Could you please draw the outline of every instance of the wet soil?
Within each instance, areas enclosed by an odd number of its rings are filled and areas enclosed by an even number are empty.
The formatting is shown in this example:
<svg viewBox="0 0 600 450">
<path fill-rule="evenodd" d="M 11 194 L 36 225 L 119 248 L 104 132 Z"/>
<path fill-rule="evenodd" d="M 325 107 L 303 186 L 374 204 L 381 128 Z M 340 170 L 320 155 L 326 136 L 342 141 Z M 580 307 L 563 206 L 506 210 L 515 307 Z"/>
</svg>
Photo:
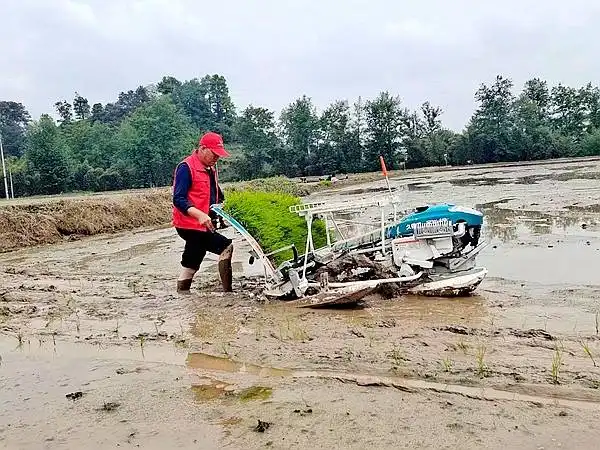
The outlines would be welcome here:
<svg viewBox="0 0 600 450">
<path fill-rule="evenodd" d="M 248 265 L 247 248 L 229 228 L 224 233 L 235 238 L 233 295 L 221 293 L 214 256 L 208 255 L 190 295 L 177 295 L 174 289 L 182 243 L 170 228 L 97 236 L 77 241 L 0 254 L 0 447 L 5 448 L 266 448 L 515 448 L 596 448 L 600 433 L 600 337 L 599 333 L 600 291 L 600 162 L 585 162 L 433 172 L 392 177 L 391 187 L 406 196 L 406 210 L 425 203 L 447 201 L 485 211 L 484 237 L 489 244 L 477 260 L 490 274 L 472 296 L 454 299 L 368 296 L 362 309 L 300 310 L 284 303 L 266 301 L 260 294 L 260 267 Z M 312 195 L 310 199 L 359 199 L 388 188 L 382 180 L 356 186 L 347 186 Z"/>
</svg>

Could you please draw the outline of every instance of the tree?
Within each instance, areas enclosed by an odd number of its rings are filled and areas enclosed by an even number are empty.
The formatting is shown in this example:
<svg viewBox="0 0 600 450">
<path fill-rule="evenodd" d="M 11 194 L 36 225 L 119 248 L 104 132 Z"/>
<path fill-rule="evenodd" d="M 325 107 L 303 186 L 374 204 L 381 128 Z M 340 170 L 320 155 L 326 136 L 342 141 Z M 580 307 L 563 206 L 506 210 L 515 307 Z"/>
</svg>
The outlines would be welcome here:
<svg viewBox="0 0 600 450">
<path fill-rule="evenodd" d="M 585 122 L 588 133 L 592 133 L 596 130 L 600 128 L 600 89 L 588 83 L 586 86 L 580 89 L 580 97 L 584 105 L 586 112 L 586 118 Z"/>
<path fill-rule="evenodd" d="M 229 141 L 232 137 L 231 129 L 234 123 L 236 115 L 234 106 L 229 94 L 229 89 L 225 77 L 215 74 L 213 75 L 207 75 L 200 80 L 200 84 L 205 93 L 205 98 L 214 121 L 213 130 L 223 135 L 224 141 Z"/>
<path fill-rule="evenodd" d="M 346 101 L 339 100 L 328 106 L 324 111 L 320 119 L 321 141 L 317 149 L 317 155 L 319 174 L 329 174 L 341 171 L 347 172 L 354 162 L 347 158 L 356 155 L 352 153 L 353 140 L 352 131 L 350 126 L 351 120 L 349 103 Z"/>
<path fill-rule="evenodd" d="M 581 139 L 586 129 L 586 106 L 584 101 L 585 93 L 577 89 L 560 84 L 552 88 L 551 95 L 551 103 L 552 107 L 551 114 L 551 118 L 554 129 L 563 135 L 570 136 L 578 143 Z"/>
<path fill-rule="evenodd" d="M 175 105 L 170 97 L 166 96 L 151 101 L 139 108 L 121 124 L 119 132 L 120 146 L 120 152 L 119 159 L 127 165 L 128 170 L 126 176 L 130 177 L 134 185 L 142 187 L 164 186 L 171 183 L 174 168 L 181 158 L 191 151 L 197 140 L 197 135 L 193 130 L 192 125 L 182 111 Z"/>
<path fill-rule="evenodd" d="M 285 174 L 289 176 L 295 176 L 315 173 L 315 169 L 312 165 L 314 152 L 317 146 L 318 118 L 315 107 L 313 106 L 311 97 L 303 96 L 284 108 L 280 117 L 280 123 L 281 131 L 284 147 L 280 156 L 278 169 Z"/>
<path fill-rule="evenodd" d="M 390 95 L 388 91 L 380 93 L 376 99 L 372 101 L 368 101 L 366 105 L 366 119 L 368 126 L 368 137 L 366 157 L 366 165 L 369 170 L 377 170 L 379 166 L 379 156 L 383 156 L 388 168 L 393 169 L 399 167 L 400 152 L 402 144 L 402 139 L 405 135 L 406 127 L 406 117 L 401 106 L 401 101 L 399 97 Z"/>
<path fill-rule="evenodd" d="M 346 165 L 341 169 L 351 172 L 361 172 L 363 169 L 365 148 L 367 140 L 367 125 L 365 115 L 365 106 L 362 100 L 362 97 L 359 96 L 352 109 L 353 113 L 350 118 L 349 129 L 351 141 L 351 144 L 346 153 Z"/>
<path fill-rule="evenodd" d="M 102 104 L 100 103 L 96 103 L 92 106 L 91 113 L 91 118 L 92 122 L 101 121 L 103 121 L 104 109 Z"/>
<path fill-rule="evenodd" d="M 23 104 L 11 101 L 0 101 L 0 133 L 5 154 L 8 156 L 12 155 L 17 157 L 22 155 L 25 150 L 25 139 L 27 126 L 32 119 Z"/>
<path fill-rule="evenodd" d="M 491 86 L 482 84 L 475 94 L 475 98 L 479 101 L 480 105 L 471 120 L 468 128 L 471 135 L 471 141 L 474 147 L 473 153 L 477 162 L 494 162 L 514 159 L 512 154 L 509 137 L 512 126 L 512 107 L 514 100 L 512 91 L 513 84 L 511 80 L 498 75 Z"/>
<path fill-rule="evenodd" d="M 174 87 L 171 94 L 175 104 L 182 109 L 196 127 L 202 132 L 217 130 L 216 121 L 212 113 L 207 97 L 207 90 L 206 86 L 202 85 L 198 79 L 193 79 L 175 86 Z"/>
<path fill-rule="evenodd" d="M 549 108 L 551 99 L 549 91 L 547 86 L 547 82 L 537 78 L 526 81 L 521 98 L 524 100 L 529 100 L 536 108 L 536 113 L 540 121 L 546 121 L 548 118 Z"/>
<path fill-rule="evenodd" d="M 172 93 L 179 88 L 183 84 L 178 80 L 171 76 L 164 76 L 157 86 L 157 90 L 159 93 L 164 95 Z"/>
<path fill-rule="evenodd" d="M 33 193 L 46 194 L 57 194 L 65 191 L 68 185 L 70 175 L 65 142 L 58 128 L 51 117 L 47 115 L 42 115 L 39 121 L 33 123 L 28 130 L 26 155 L 29 162 L 32 181 L 32 185 L 36 188 Z"/>
<path fill-rule="evenodd" d="M 547 116 L 547 102 L 541 101 L 539 96 L 531 95 L 531 90 L 526 86 L 524 91 L 514 105 L 514 126 L 512 130 L 511 142 L 514 149 L 515 159 L 522 160 L 530 160 L 546 158 L 552 156 L 553 138 L 552 133 Z"/>
<path fill-rule="evenodd" d="M 265 108 L 250 105 L 243 111 L 241 116 L 237 122 L 235 131 L 243 148 L 243 155 L 242 159 L 238 164 L 239 174 L 244 178 L 248 179 L 273 175 L 273 160 L 277 157 L 281 147 L 276 134 L 276 129 L 274 113 Z"/>
<path fill-rule="evenodd" d="M 441 108 L 437 107 L 433 107 L 429 102 L 426 102 L 421 105 L 421 110 L 424 117 L 424 126 L 426 135 L 431 135 L 440 130 L 442 126 L 439 118 L 443 112 Z"/>
<path fill-rule="evenodd" d="M 90 115 L 90 107 L 87 99 L 81 96 L 76 92 L 73 104 L 73 108 L 75 115 L 75 119 L 80 120 L 87 119 Z"/>
<path fill-rule="evenodd" d="M 131 90 L 119 94 L 117 102 L 113 103 L 109 103 L 105 106 L 102 118 L 103 122 L 115 125 L 119 123 L 143 105 L 150 101 L 150 96 L 147 89 L 140 85 L 135 91 Z"/>
<path fill-rule="evenodd" d="M 62 123 L 67 123 L 71 122 L 73 116 L 72 109 L 72 105 L 65 100 L 54 103 L 61 120 Z"/>
</svg>

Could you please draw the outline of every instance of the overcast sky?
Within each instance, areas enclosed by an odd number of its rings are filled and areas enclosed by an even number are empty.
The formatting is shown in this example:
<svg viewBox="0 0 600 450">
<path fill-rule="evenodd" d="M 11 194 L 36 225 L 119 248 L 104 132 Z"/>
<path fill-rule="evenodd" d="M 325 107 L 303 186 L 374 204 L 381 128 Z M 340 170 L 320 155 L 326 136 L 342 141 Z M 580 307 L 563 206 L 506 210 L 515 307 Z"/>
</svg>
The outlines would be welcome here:
<svg viewBox="0 0 600 450">
<path fill-rule="evenodd" d="M 460 131 L 476 107 L 472 96 L 481 82 L 491 82 L 499 72 L 513 79 L 518 90 L 528 78 L 538 76 L 554 84 L 560 82 L 576 86 L 591 82 L 600 86 L 600 0 L 422 0 L 216 0 L 0 0 L 0 100 L 22 101 L 36 119 L 42 112 L 53 112 L 53 103 L 64 98 L 71 101 L 76 90 L 92 103 L 114 101 L 119 92 L 159 81 L 166 73 L 183 80 L 214 73 L 225 75 L 238 111 L 250 103 L 268 107 L 279 113 L 281 108 L 303 94 L 310 96 L 320 110 L 334 99 L 372 98 L 383 89 L 399 95 L 407 106 L 413 108 L 427 100 L 443 108 L 445 125 Z"/>
</svg>

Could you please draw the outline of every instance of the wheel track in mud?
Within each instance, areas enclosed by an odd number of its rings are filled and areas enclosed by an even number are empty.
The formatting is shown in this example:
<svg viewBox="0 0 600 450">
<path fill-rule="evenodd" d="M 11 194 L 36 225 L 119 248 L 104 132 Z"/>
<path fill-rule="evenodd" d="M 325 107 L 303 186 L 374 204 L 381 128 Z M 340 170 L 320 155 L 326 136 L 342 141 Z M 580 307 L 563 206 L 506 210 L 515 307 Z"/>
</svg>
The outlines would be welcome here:
<svg viewBox="0 0 600 450">
<path fill-rule="evenodd" d="M 576 390 L 562 389 L 557 386 L 553 388 L 538 385 L 488 386 L 468 386 L 459 384 L 428 381 L 422 379 L 371 374 L 361 374 L 339 371 L 283 369 L 248 363 L 202 353 L 189 353 L 186 365 L 193 371 L 198 371 L 201 375 L 215 376 L 215 372 L 222 374 L 249 375 L 257 376 L 261 378 L 334 380 L 346 383 L 352 383 L 362 386 L 387 387 L 410 393 L 416 393 L 429 391 L 439 393 L 453 394 L 472 399 L 488 401 L 511 401 L 531 403 L 537 405 L 548 405 L 569 407 L 587 410 L 600 410 L 600 395 L 594 395 L 582 390 Z"/>
</svg>

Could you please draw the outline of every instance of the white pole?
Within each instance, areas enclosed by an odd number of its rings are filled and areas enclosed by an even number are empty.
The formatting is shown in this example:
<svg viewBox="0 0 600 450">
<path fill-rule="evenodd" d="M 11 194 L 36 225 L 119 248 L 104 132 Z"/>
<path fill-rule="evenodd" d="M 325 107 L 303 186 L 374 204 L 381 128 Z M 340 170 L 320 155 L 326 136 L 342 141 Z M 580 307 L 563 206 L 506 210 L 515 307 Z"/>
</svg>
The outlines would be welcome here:
<svg viewBox="0 0 600 450">
<path fill-rule="evenodd" d="M 3 170 L 4 182 L 6 197 L 8 199 L 10 199 L 8 188 L 8 187 L 5 162 L 3 149 L 2 140 L 2 136 L 0 132 L 0 151 L 2 166 Z"/>
<path fill-rule="evenodd" d="M 10 188 L 11 192 L 11 198 L 14 199 L 14 189 L 13 182 L 12 173 L 9 167 Z"/>
</svg>

